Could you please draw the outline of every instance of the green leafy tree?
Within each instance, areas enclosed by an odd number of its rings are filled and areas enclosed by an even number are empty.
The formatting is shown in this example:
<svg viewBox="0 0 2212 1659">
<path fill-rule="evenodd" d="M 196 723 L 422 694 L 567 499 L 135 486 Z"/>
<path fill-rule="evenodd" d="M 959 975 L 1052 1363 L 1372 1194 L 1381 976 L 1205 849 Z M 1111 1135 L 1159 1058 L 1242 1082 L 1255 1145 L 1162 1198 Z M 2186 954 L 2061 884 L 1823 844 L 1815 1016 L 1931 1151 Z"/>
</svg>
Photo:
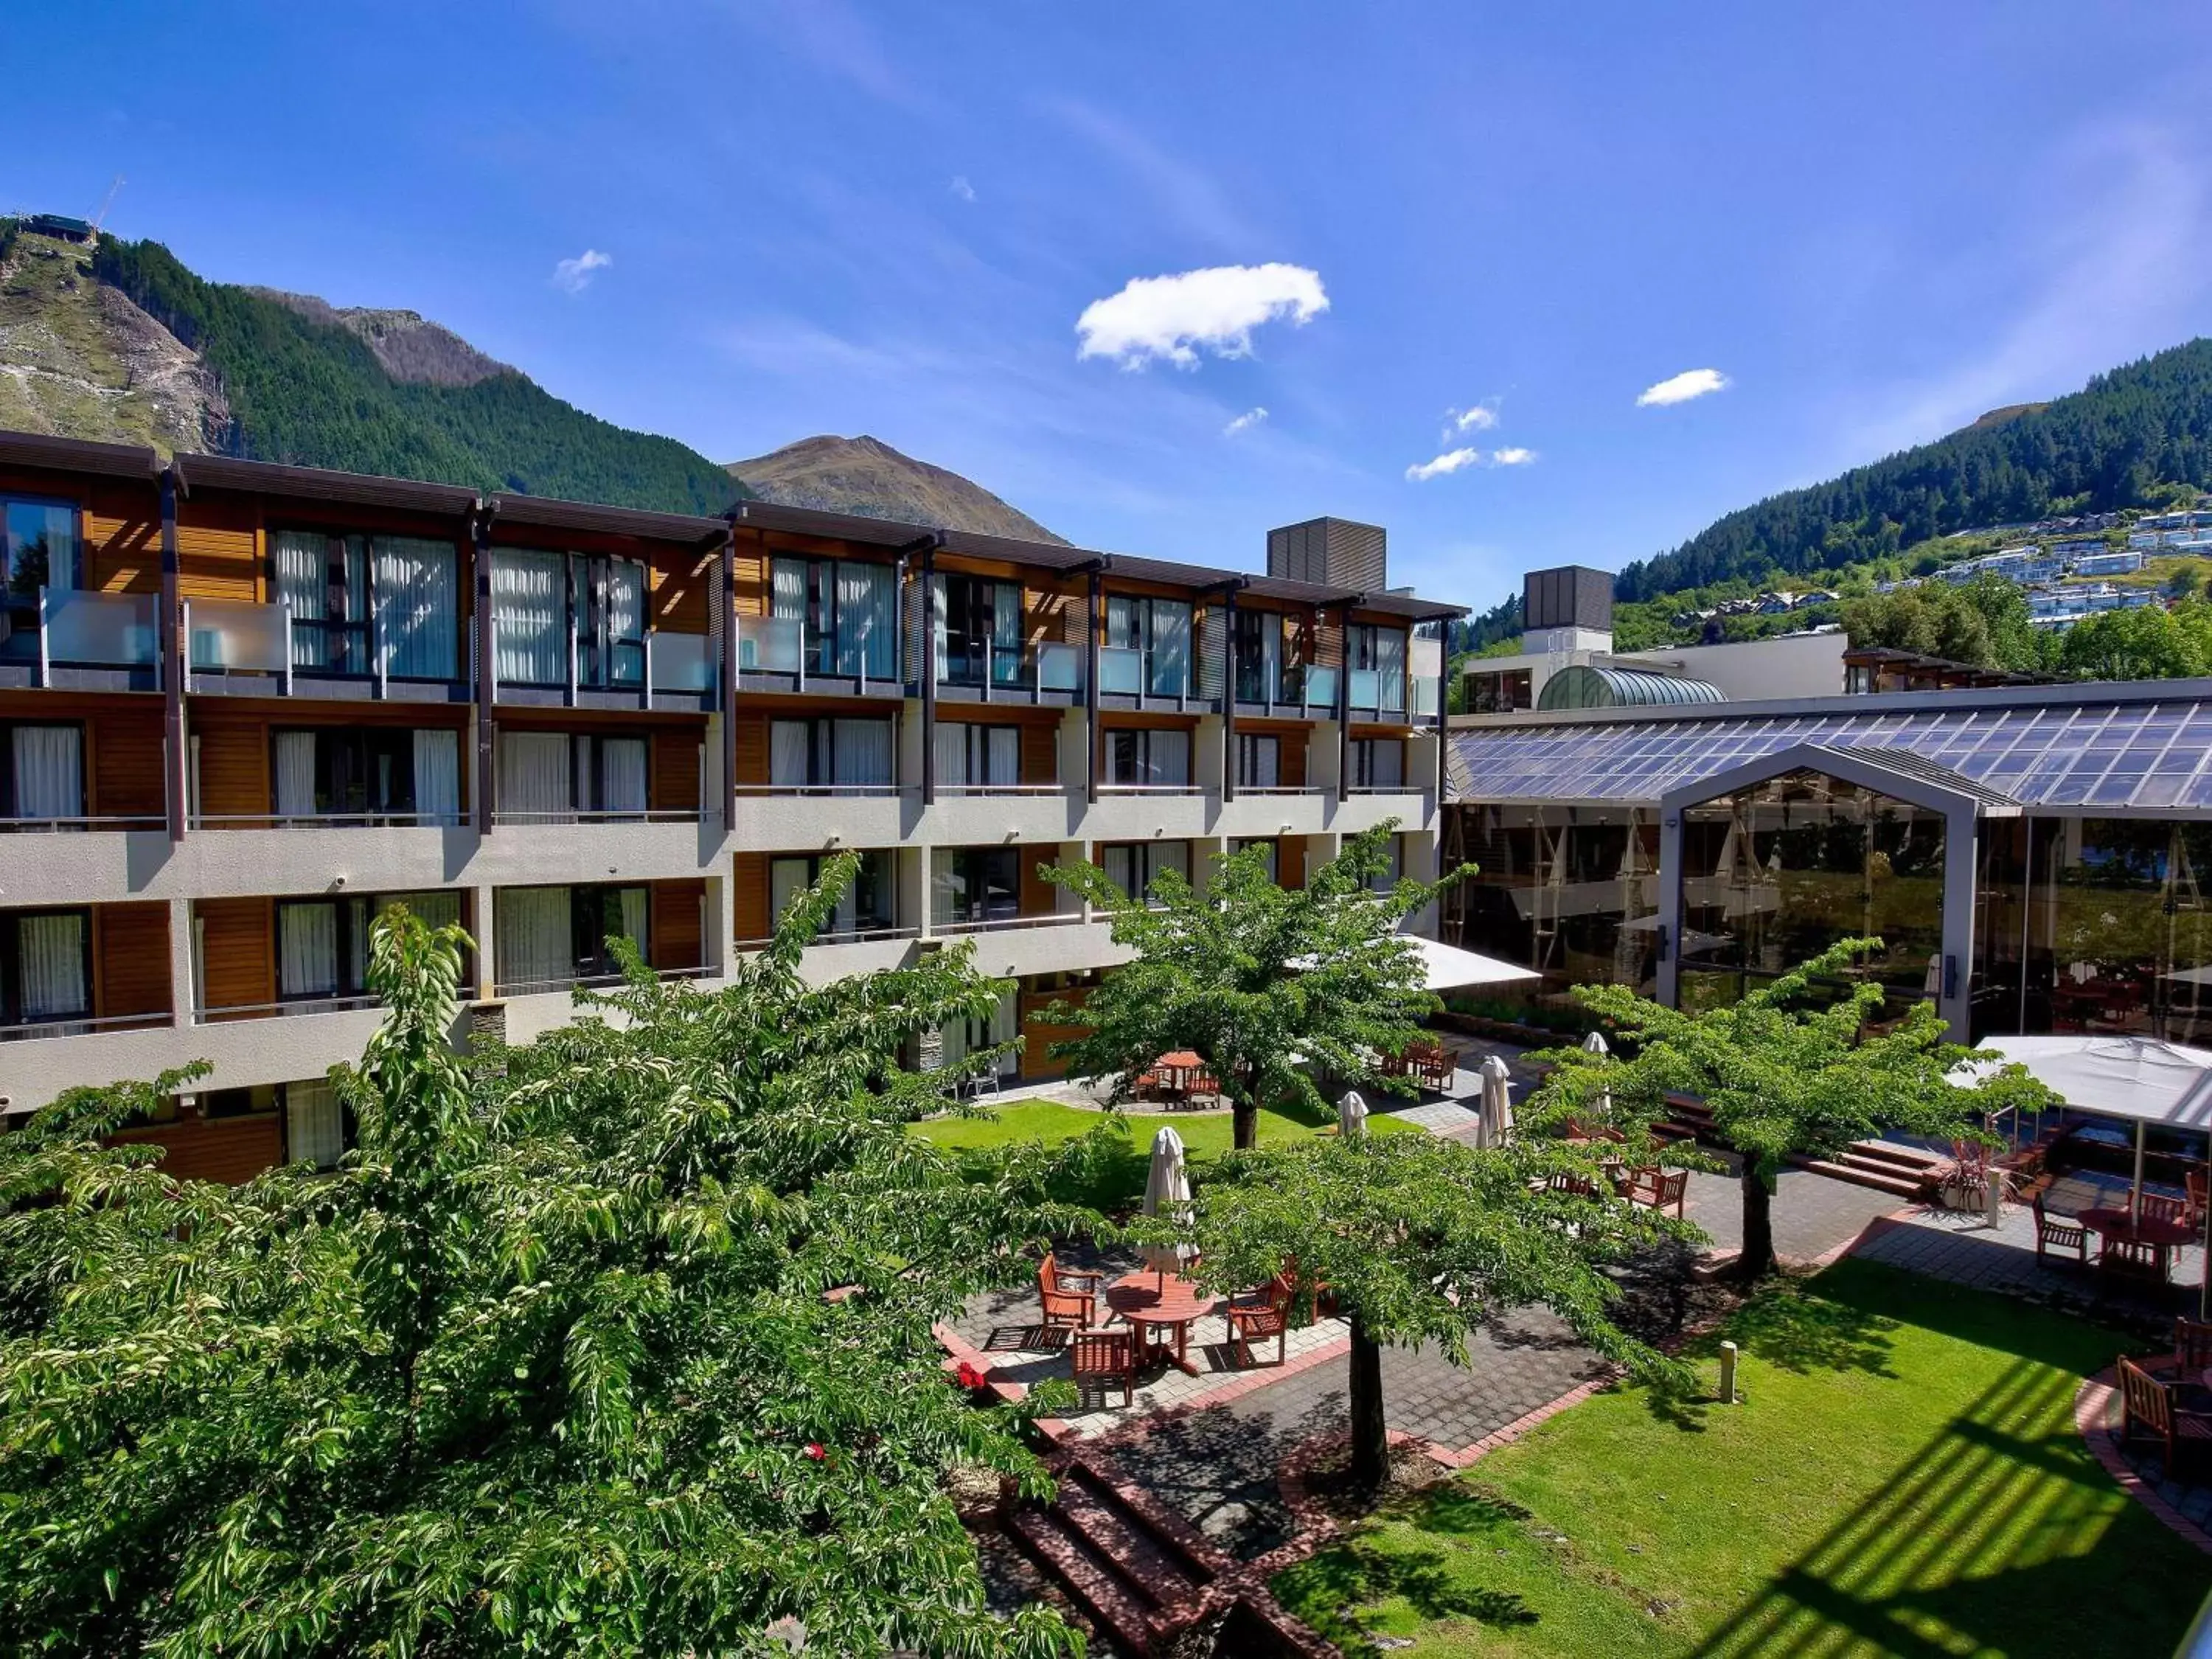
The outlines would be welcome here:
<svg viewBox="0 0 2212 1659">
<path fill-rule="evenodd" d="M 2094 613 L 2066 630 L 2061 647 L 2061 661 L 2067 672 L 2082 679 L 2124 680 L 2189 677 L 2204 672 L 2203 636 L 2185 619 L 2156 605 Z"/>
<path fill-rule="evenodd" d="M 1083 1034 L 1052 1048 L 1078 1075 L 1115 1078 L 1115 1099 L 1124 1099 L 1160 1054 L 1194 1051 L 1232 1103 L 1235 1146 L 1254 1146 L 1261 1107 L 1329 1109 L 1315 1078 L 1332 1079 L 1335 1086 L 1410 1091 L 1407 1080 L 1382 1076 L 1376 1061 L 1421 1036 L 1421 1020 L 1442 1005 L 1426 988 L 1419 951 L 1398 927 L 1472 867 L 1436 882 L 1402 880 L 1383 892 L 1371 885 L 1387 874 L 1394 819 L 1348 840 L 1337 856 L 1312 872 L 1304 888 L 1283 889 L 1269 878 L 1259 848 L 1215 859 L 1203 894 L 1174 872 L 1163 872 L 1146 896 L 1127 896 L 1097 866 L 1083 862 L 1045 869 L 1044 878 L 1073 891 L 1109 915 L 1114 940 L 1135 953 L 1079 1004 L 1061 1000 L 1037 1017 L 1041 1023 L 1082 1025 Z"/>
<path fill-rule="evenodd" d="M 975 1555 L 945 1488 L 963 1465 L 1046 1489 L 1014 1410 L 973 1408 L 945 1379 L 930 1328 L 976 1288 L 1025 1275 L 1023 1246 L 1093 1218 L 1044 1200 L 1056 1155 L 1031 1147 L 974 1180 L 902 1127 L 942 1103 L 944 1079 L 903 1071 L 898 1055 L 917 1033 L 993 1006 L 996 991 L 957 951 L 915 968 L 809 989 L 797 963 L 855 868 L 847 857 L 785 915 L 771 947 L 714 993 L 658 984 L 629 952 L 630 982 L 538 1042 L 460 1059 L 447 1048 L 464 938 L 392 911 L 374 930 L 371 977 L 390 1018 L 342 1084 L 361 1142 L 332 1174 L 289 1167 L 233 1190 L 159 1176 L 146 1150 L 102 1151 L 97 1137 L 177 1081 L 64 1100 L 0 1147 L 0 1650 L 20 1654 L 677 1656 L 785 1652 L 777 1632 L 801 1632 L 812 1652 L 1073 1653 L 1076 1637 L 1042 1607 L 1003 1622 L 986 1612 Z"/>
<path fill-rule="evenodd" d="M 1353 1482 L 1370 1488 L 1382 1480 L 1389 1462 L 1381 1348 L 1433 1342 L 1455 1363 L 1466 1364 L 1468 1334 L 1508 1310 L 1537 1304 L 1553 1310 L 1597 1352 L 1649 1377 L 1672 1374 L 1659 1355 L 1613 1322 L 1620 1291 L 1606 1270 L 1667 1239 L 1693 1237 L 1692 1229 L 1618 1200 L 1551 1189 L 1550 1176 L 1565 1173 L 1607 1194 L 1590 1151 L 1542 1139 L 1482 1152 L 1436 1135 L 1312 1139 L 1224 1157 L 1207 1167 L 1197 1188 L 1190 1233 L 1200 1251 L 1198 1277 L 1206 1287 L 1229 1294 L 1291 1271 L 1306 1306 L 1323 1284 L 1350 1325 L 1349 1395 Z"/>
<path fill-rule="evenodd" d="M 1932 1002 L 1917 1000 L 1897 1022 L 1881 1023 L 1885 988 L 1869 979 L 1843 986 L 1859 960 L 1884 948 L 1878 939 L 1848 939 L 1733 1003 L 1692 1013 L 1669 1009 L 1617 985 L 1575 987 L 1576 999 L 1619 1031 L 1626 1056 L 1596 1056 L 1578 1048 L 1546 1052 L 1555 1067 L 1530 1107 L 1532 1121 L 1607 1122 L 1643 1143 L 1665 1114 L 1669 1093 L 1698 1097 L 1711 1111 L 1715 1133 L 1740 1155 L 1743 1246 L 1735 1272 L 1752 1281 L 1776 1267 L 1771 1207 L 1777 1177 L 1789 1158 L 1837 1158 L 1854 1142 L 1893 1128 L 1941 1140 L 1971 1137 L 1973 1114 L 2008 1105 L 2033 1108 L 2051 1097 L 2021 1070 L 2011 1066 L 1976 1090 L 1952 1081 L 1962 1061 L 1996 1057 L 1953 1042 Z"/>
</svg>

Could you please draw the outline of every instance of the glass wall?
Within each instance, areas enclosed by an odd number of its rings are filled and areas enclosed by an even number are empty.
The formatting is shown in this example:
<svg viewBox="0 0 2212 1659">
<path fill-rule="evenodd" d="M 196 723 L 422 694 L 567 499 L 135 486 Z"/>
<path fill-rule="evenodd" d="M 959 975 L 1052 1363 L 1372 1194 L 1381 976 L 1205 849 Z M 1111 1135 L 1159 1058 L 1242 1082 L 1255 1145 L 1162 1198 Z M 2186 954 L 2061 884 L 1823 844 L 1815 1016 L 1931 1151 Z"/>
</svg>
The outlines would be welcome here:
<svg viewBox="0 0 2212 1659">
<path fill-rule="evenodd" d="M 1481 806 L 1462 810 L 1461 856 L 1478 865 L 1478 873 L 1455 895 L 1465 948 L 1531 966 L 1544 975 L 1540 985 L 1506 988 L 1501 1000 L 1533 1000 L 1565 1007 L 1571 1002 L 1568 988 L 1577 983 L 1621 983 L 1650 996 L 1656 992 L 1659 834 L 1657 812 L 1650 807 Z"/>
<path fill-rule="evenodd" d="M 1684 812 L 1680 1006 L 1692 1009 L 1725 1004 L 1850 936 L 1878 937 L 1885 948 L 1864 965 L 1900 1001 L 1940 994 L 1945 823 L 1942 814 L 1824 775 L 1797 771 L 1692 807 Z"/>
</svg>

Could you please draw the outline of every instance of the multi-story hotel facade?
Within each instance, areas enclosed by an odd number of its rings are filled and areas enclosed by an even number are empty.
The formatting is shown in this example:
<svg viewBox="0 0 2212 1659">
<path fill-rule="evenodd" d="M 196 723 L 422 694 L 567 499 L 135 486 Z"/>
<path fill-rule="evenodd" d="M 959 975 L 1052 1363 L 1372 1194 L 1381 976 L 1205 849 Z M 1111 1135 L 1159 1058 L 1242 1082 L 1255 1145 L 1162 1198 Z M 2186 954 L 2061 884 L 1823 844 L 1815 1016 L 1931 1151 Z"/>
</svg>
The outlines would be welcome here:
<svg viewBox="0 0 2212 1659">
<path fill-rule="evenodd" d="M 1435 872 L 1443 761 L 1444 621 L 1461 609 L 1408 597 L 744 501 L 724 519 L 668 514 L 231 459 L 0 433 L 0 1111 L 23 1114 L 72 1085 L 148 1077 L 194 1059 L 212 1071 L 141 1130 L 180 1172 L 237 1179 L 281 1160 L 334 1158 L 346 1133 L 326 1071 L 359 1053 L 381 1016 L 364 982 L 368 921 L 392 897 L 474 938 L 461 1027 L 522 1040 L 574 1016 L 574 988 L 610 980 L 609 936 L 628 935 L 658 973 L 712 983 L 766 939 L 783 903 L 839 851 L 861 854 L 861 876 L 805 969 L 824 981 L 973 939 L 980 969 L 1014 982 L 995 1019 L 947 1045 L 1026 1038 L 1008 1079 L 1051 1075 L 1050 1036 L 1026 1016 L 1118 960 L 1105 924 L 1038 874 L 1048 864 L 1091 859 L 1133 889 L 1169 867 L 1203 882 L 1211 854 L 1262 842 L 1286 884 L 1330 855 L 1345 836 L 1395 819 L 1403 873 Z"/>
</svg>

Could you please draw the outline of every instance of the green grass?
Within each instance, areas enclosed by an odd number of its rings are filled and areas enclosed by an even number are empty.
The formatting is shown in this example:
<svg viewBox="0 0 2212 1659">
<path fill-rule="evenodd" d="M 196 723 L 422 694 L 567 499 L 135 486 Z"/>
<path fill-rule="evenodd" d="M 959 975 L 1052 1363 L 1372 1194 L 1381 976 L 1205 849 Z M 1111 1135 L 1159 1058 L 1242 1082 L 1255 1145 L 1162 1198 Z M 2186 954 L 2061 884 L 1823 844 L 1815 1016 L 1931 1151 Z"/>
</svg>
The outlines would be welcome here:
<svg viewBox="0 0 2212 1659">
<path fill-rule="evenodd" d="M 980 1150 L 1032 1139 L 1053 1146 L 1110 1123 L 1121 1127 L 1128 1140 L 1127 1151 L 1101 1171 L 1095 1181 L 1058 1195 L 1103 1211 L 1127 1206 L 1142 1199 L 1152 1138 L 1160 1126 L 1175 1127 L 1193 1164 L 1201 1164 L 1231 1149 L 1233 1132 L 1231 1115 L 1227 1111 L 1139 1115 L 1107 1114 L 1042 1100 L 1013 1102 L 975 1116 L 940 1116 L 911 1126 L 912 1131 L 949 1150 Z M 1261 1110 L 1257 1130 L 1261 1145 L 1296 1139 L 1335 1126 L 1334 1116 Z M 1378 1111 L 1370 1120 L 1370 1131 L 1379 1133 L 1421 1132 Z"/>
<path fill-rule="evenodd" d="M 1274 1589 L 1290 1608 L 1357 1654 L 1377 1652 L 1369 1636 L 1413 1637 L 1411 1656 L 1675 1656 L 1679 1659 L 1752 1659 L 1752 1656 L 2044 1656 L 2118 1659 L 2171 1653 L 2212 1579 L 2207 1559 L 2118 1491 L 2073 1430 L 2070 1407 L 2079 1380 L 2131 1344 L 2114 1333 L 2038 1308 L 1848 1261 L 1806 1284 L 1775 1289 L 1743 1310 L 1729 1332 L 1742 1347 L 1742 1404 L 1675 1403 L 1637 1388 L 1597 1396 L 1481 1461 L 1463 1476 L 1388 1507 L 1334 1549 L 1279 1574 Z M 1716 1342 L 1693 1351 L 1710 1387 Z"/>
</svg>

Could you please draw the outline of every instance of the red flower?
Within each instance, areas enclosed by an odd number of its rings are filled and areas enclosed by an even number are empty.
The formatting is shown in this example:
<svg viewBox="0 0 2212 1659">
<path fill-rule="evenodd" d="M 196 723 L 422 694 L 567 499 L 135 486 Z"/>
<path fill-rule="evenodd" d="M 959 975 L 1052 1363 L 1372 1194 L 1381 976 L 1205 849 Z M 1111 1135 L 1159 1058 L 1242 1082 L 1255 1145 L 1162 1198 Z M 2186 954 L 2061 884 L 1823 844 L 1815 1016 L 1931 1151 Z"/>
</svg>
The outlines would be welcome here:
<svg viewBox="0 0 2212 1659">
<path fill-rule="evenodd" d="M 957 1383 L 963 1389 L 974 1389 L 985 1386 L 986 1375 L 969 1362 L 962 1361 L 957 1365 L 955 1374 Z"/>
<path fill-rule="evenodd" d="M 826 1449 L 819 1443 L 808 1443 L 805 1449 L 805 1455 L 813 1461 L 821 1462 L 826 1458 Z"/>
</svg>

